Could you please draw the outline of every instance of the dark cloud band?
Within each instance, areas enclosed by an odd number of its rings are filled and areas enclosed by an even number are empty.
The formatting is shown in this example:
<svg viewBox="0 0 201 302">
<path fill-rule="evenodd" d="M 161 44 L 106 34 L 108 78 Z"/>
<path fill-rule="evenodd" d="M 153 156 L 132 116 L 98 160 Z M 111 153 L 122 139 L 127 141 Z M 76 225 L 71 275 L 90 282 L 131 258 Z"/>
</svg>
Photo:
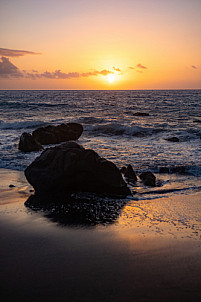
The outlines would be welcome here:
<svg viewBox="0 0 201 302">
<path fill-rule="evenodd" d="M 20 50 L 16 50 L 10 49 L 0 48 L 0 54 L 1 56 L 10 57 L 18 57 L 28 55 L 37 55 L 41 53 L 31 52 L 33 51 Z"/>
</svg>

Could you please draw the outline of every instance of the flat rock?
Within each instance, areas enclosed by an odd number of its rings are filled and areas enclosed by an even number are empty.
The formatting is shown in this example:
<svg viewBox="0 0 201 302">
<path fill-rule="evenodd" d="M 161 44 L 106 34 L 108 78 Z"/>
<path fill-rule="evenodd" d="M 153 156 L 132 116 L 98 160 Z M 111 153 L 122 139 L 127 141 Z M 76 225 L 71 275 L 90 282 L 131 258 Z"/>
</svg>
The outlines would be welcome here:
<svg viewBox="0 0 201 302">
<path fill-rule="evenodd" d="M 149 113 L 141 112 L 137 112 L 132 115 L 134 116 L 139 116 L 144 117 L 145 116 L 149 116 Z"/>
<path fill-rule="evenodd" d="M 53 144 L 57 144 L 63 142 L 73 140 L 77 140 L 81 135 L 83 131 L 83 127 L 81 124 L 75 123 L 63 123 L 63 124 L 55 126 L 51 125 L 46 126 L 35 129 L 32 134 L 35 139 L 43 145 Z"/>
<path fill-rule="evenodd" d="M 164 139 L 171 142 L 179 142 L 180 141 L 179 138 L 175 137 L 171 137 Z"/>
</svg>

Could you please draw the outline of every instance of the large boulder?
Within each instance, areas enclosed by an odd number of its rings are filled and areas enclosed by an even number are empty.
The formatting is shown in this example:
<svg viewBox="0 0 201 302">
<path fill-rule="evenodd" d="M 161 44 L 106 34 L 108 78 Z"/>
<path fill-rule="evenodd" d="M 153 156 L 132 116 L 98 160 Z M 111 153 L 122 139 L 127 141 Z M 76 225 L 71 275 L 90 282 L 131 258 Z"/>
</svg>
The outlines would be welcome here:
<svg viewBox="0 0 201 302">
<path fill-rule="evenodd" d="M 43 149 L 43 148 L 40 143 L 36 141 L 34 137 L 29 133 L 24 132 L 20 137 L 19 145 L 18 146 L 19 150 L 23 151 L 24 152 L 38 151 Z"/>
<path fill-rule="evenodd" d="M 64 124 L 63 122 L 63 124 L 56 126 L 50 125 L 38 128 L 34 130 L 32 134 L 35 139 L 43 145 L 53 144 L 57 144 L 63 142 L 73 140 L 77 140 L 81 135 L 83 131 L 83 127 L 81 124 L 75 123 L 68 123 Z"/>
<path fill-rule="evenodd" d="M 47 149 L 28 166 L 25 171 L 25 175 L 29 183 L 34 187 L 36 194 L 45 194 L 75 192 L 81 191 L 82 192 L 91 192 L 117 196 L 123 196 L 130 195 L 131 193 L 123 179 L 119 170 L 115 164 L 101 157 L 94 151 L 90 149 L 86 149 L 74 141 L 69 141 L 58 146 Z"/>
</svg>

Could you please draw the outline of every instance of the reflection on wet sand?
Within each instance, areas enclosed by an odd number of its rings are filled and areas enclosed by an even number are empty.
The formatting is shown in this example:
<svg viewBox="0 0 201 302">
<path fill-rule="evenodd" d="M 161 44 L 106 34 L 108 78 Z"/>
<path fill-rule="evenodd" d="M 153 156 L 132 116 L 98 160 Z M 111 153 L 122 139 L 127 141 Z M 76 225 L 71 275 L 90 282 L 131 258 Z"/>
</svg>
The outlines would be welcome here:
<svg viewBox="0 0 201 302">
<path fill-rule="evenodd" d="M 94 194 L 84 193 L 80 193 L 78 194 L 73 194 L 66 197 L 55 197 L 57 198 L 32 195 L 30 196 L 25 203 L 25 206 L 36 212 L 40 212 L 44 214 L 44 216 L 51 220 L 51 221 L 63 226 L 81 226 L 83 227 L 100 225 L 111 224 L 115 222 L 118 218 L 122 210 L 126 203 L 126 199 L 120 199 L 102 198 Z"/>
<path fill-rule="evenodd" d="M 0 251 L 1 283 L 2 287 L 1 294 L 4 301 L 13 301 L 18 297 L 24 301 L 43 301 L 70 301 L 77 302 L 84 301 L 91 302 L 114 301 L 118 302 L 131 301 L 161 302 L 178 301 L 201 301 L 200 280 L 201 263 L 200 258 L 200 233 L 201 229 L 200 208 L 201 193 L 187 195 L 177 193 L 159 197 L 152 194 L 137 194 L 131 199 L 118 200 L 98 197 L 92 194 L 75 194 L 70 196 L 65 200 L 57 198 L 40 198 L 33 195 L 29 197 L 30 192 L 26 188 L 24 196 L 17 190 L 25 189 L 24 182 L 18 185 L 14 178 L 9 178 L 3 187 L 4 194 L 0 191 L 1 204 L 0 209 L 0 227 L 1 247 Z M 8 186 L 14 184 L 13 189 Z"/>
<path fill-rule="evenodd" d="M 64 197 L 43 197 L 35 195 L 31 195 L 25 203 L 26 207 L 35 213 L 39 213 L 50 221 L 56 223 L 61 226 L 80 227 L 92 227 L 104 225 L 110 225 L 115 233 L 122 233 L 122 237 L 131 233 L 131 237 L 138 234 L 148 237 L 154 235 L 165 236 L 169 236 L 176 239 L 189 238 L 199 240 L 201 230 L 199 204 L 200 198 L 200 193 L 192 195 L 181 195 L 163 196 L 163 198 L 144 199 L 136 193 L 135 198 L 129 199 L 115 199 L 98 196 L 92 193 L 77 193 Z M 191 197 L 191 202 L 188 201 Z"/>
</svg>

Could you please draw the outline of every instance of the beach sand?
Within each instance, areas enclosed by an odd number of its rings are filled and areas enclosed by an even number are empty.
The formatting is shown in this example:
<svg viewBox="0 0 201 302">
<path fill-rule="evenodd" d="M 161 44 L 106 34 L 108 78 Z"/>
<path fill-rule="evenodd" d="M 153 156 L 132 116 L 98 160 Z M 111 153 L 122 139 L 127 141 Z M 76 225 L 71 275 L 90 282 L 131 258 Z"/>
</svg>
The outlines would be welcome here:
<svg viewBox="0 0 201 302">
<path fill-rule="evenodd" d="M 200 208 L 201 194 L 179 195 L 150 200 L 138 201 L 137 198 L 127 203 L 121 210 L 119 215 L 113 223 L 89 225 L 75 221 L 70 223 L 60 223 L 64 221 L 51 216 L 41 210 L 35 211 L 24 205 L 30 194 L 31 187 L 26 181 L 22 172 L 0 169 L 1 180 L 0 189 L 0 232 L 1 244 L 0 253 L 1 295 L 2 301 L 91 301 L 104 302 L 119 301 L 123 302 L 140 301 L 201 301 L 201 227 Z"/>
</svg>

